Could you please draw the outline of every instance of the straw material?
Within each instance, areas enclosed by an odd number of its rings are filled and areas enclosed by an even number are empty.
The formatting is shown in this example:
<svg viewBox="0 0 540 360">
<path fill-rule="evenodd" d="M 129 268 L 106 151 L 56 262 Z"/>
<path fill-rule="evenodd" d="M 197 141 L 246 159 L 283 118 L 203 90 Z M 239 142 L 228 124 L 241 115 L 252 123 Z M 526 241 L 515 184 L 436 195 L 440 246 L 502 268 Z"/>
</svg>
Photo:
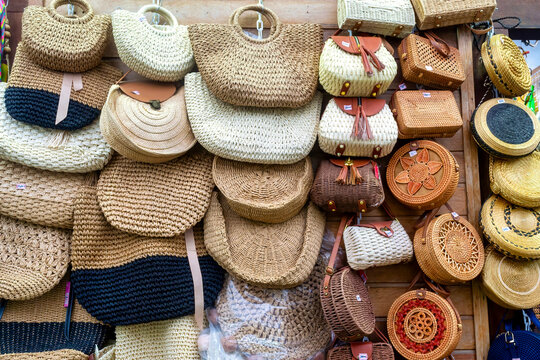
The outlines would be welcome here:
<svg viewBox="0 0 540 360">
<path fill-rule="evenodd" d="M 212 94 L 199 73 L 190 73 L 185 77 L 186 103 L 189 118 L 193 132 L 198 142 L 210 152 L 214 154 L 227 159 L 245 162 L 267 164 L 292 164 L 304 159 L 309 153 L 315 144 L 322 103 L 322 94 L 317 92 L 312 101 L 304 107 L 297 109 L 280 108 L 276 109 L 266 109 L 251 107 L 237 107 L 223 102 Z"/>
<path fill-rule="evenodd" d="M 22 41 L 33 61 L 43 67 L 62 72 L 83 72 L 91 69 L 99 65 L 107 44 L 107 39 L 111 29 L 111 17 L 105 14 L 96 15 L 91 6 L 86 0 L 54 0 L 46 7 L 30 6 L 25 8 L 22 19 Z M 82 9 L 83 15 L 79 17 L 73 17 L 62 15 L 55 10 L 58 7 L 70 3 Z"/>
<path fill-rule="evenodd" d="M 297 163 L 289 165 L 276 165 L 248 164 L 220 158 L 216 156 L 213 163 L 213 179 L 231 209 L 241 216 L 250 220 L 271 223 L 279 223 L 287 221 L 299 213 L 306 203 L 313 180 L 313 171 L 310 158 L 306 158 Z"/>
<path fill-rule="evenodd" d="M 224 199 L 219 197 L 217 191 L 212 194 L 212 200 L 204 221 L 204 232 L 205 244 L 209 254 L 229 273 L 239 279 L 251 284 L 267 288 L 290 288 L 302 283 L 307 279 L 315 264 L 321 245 L 325 223 L 325 217 L 312 202 L 297 215 L 285 222 L 277 224 L 268 224 L 249 220 L 241 217 L 232 210 Z"/>
<path fill-rule="evenodd" d="M 88 355 L 78 351 L 65 349 L 63 350 L 51 351 L 35 353 L 10 354 L 6 355 L 0 355 L 0 360 L 88 360 Z"/>
<path fill-rule="evenodd" d="M 423 30 L 482 21 L 490 20 L 493 13 L 496 7 L 496 0 L 475 0 L 459 1 L 437 0 L 410 0 L 416 13 L 417 21 L 417 25 L 420 30 Z"/>
<path fill-rule="evenodd" d="M 496 194 L 500 195 L 511 203 L 521 206 L 531 208 L 540 207 L 540 151 L 535 151 L 527 156 L 515 159 L 499 159 L 494 157 L 490 157 L 489 169 L 491 190 Z"/>
<path fill-rule="evenodd" d="M 115 155 L 107 167 L 102 171 L 98 184 L 98 192 L 99 202 L 105 216 L 112 226 L 126 232 L 146 236 L 168 237 L 181 234 L 201 221 L 209 205 L 214 183 L 212 179 L 212 155 L 199 148 L 195 148 L 187 155 L 162 164 L 148 164 L 133 161 L 120 155 Z"/>
<path fill-rule="evenodd" d="M 149 104 L 138 101 L 123 93 L 118 85 L 113 85 L 110 90 L 100 118 L 100 127 L 105 138 L 112 148 L 124 156 L 136 161 L 151 163 L 159 163 L 171 160 L 184 154 L 195 145 L 196 141 L 188 121 L 184 97 L 184 87 L 180 88 L 174 96 L 165 101 L 160 103 L 160 109 L 156 110 Z"/>
<path fill-rule="evenodd" d="M 457 187 L 459 178 L 459 166 L 453 156 L 447 149 L 435 142 L 426 140 L 418 140 L 405 145 L 396 151 L 389 162 L 386 175 L 388 187 L 396 199 L 408 207 L 421 210 L 432 209 L 443 205 L 452 197 Z"/>
<path fill-rule="evenodd" d="M 398 37 L 402 38 L 411 33 L 415 25 L 415 15 L 410 0 L 382 0 L 374 2 L 359 0 L 338 0 L 337 17 L 338 15 L 338 25 L 340 29 L 358 31 Z"/>
<path fill-rule="evenodd" d="M 495 246 L 497 250 L 508 256 L 520 259 L 540 259 L 540 208 L 528 209 L 511 204 L 501 197 L 493 194 L 483 205 L 480 216 L 480 224 L 487 240 Z"/>
<path fill-rule="evenodd" d="M 369 360 L 394 360 L 394 352 L 392 347 L 390 344 L 381 342 L 382 343 L 373 343 L 372 356 Z M 330 349 L 327 354 L 327 360 L 354 360 L 357 358 L 354 358 L 351 350 L 351 346 L 347 344 L 347 345 L 340 346 Z"/>
<path fill-rule="evenodd" d="M 474 138 L 478 145 L 485 151 L 494 156 L 506 158 L 519 157 L 527 155 L 533 152 L 540 143 L 540 124 L 534 113 L 524 104 L 514 100 L 497 98 L 498 99 L 491 99 L 483 103 L 478 107 L 473 115 L 471 125 L 471 131 Z"/>
<path fill-rule="evenodd" d="M 149 79 L 159 81 L 174 82 L 182 79 L 195 65 L 187 26 L 179 25 L 174 15 L 162 7 L 143 7 L 137 13 L 119 9 L 112 12 L 112 25 L 115 44 L 120 58 L 129 68 Z M 168 25 L 152 25 L 144 18 L 144 13 L 151 10 L 155 11 L 168 21 Z"/>
<path fill-rule="evenodd" d="M 486 257 L 485 264 L 482 274 L 482 282 L 484 291 L 489 298 L 496 303 L 505 308 L 518 310 L 532 308 L 540 305 L 540 260 L 525 261 L 513 259 L 500 253 L 493 247 L 486 248 Z"/>
<path fill-rule="evenodd" d="M 501 94 L 511 97 L 521 96 L 530 91 L 532 82 L 530 69 L 522 52 L 509 36 L 498 34 L 485 41 L 482 45 L 481 56 L 488 75 L 495 86 Z"/>
</svg>

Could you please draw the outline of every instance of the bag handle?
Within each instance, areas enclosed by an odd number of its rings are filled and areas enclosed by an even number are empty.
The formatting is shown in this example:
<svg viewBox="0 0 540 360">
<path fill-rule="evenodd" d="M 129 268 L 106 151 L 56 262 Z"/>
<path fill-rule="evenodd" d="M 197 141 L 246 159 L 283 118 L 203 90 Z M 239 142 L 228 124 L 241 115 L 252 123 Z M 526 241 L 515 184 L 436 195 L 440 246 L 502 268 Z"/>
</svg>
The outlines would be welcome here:
<svg viewBox="0 0 540 360">
<path fill-rule="evenodd" d="M 239 18 L 244 12 L 249 11 L 254 11 L 259 13 L 267 18 L 270 21 L 271 31 L 272 34 L 277 28 L 281 26 L 281 23 L 277 15 L 271 10 L 263 6 L 257 4 L 255 5 L 249 5 L 236 9 L 231 15 L 229 20 L 229 24 L 240 27 Z"/>
<path fill-rule="evenodd" d="M 431 44 L 441 55 L 445 57 L 449 57 L 450 55 L 451 49 L 447 42 L 439 37 L 435 33 L 431 31 L 428 31 L 424 33 L 425 37 L 428 38 Z"/>
<path fill-rule="evenodd" d="M 137 13 L 140 17 L 146 13 L 150 12 L 157 13 L 162 16 L 166 19 L 169 25 L 169 26 L 176 27 L 178 26 L 178 22 L 176 18 L 170 11 L 163 7 L 155 4 L 149 4 L 140 8 Z"/>
<path fill-rule="evenodd" d="M 489 24 L 486 29 L 478 29 L 472 26 L 475 24 L 466 24 L 467 26 L 471 31 L 473 33 L 477 35 L 484 35 L 490 32 L 493 28 L 493 21 L 490 19 L 488 23 Z M 485 22 L 481 23 L 484 24 Z"/>
<path fill-rule="evenodd" d="M 335 270 L 334 266 L 342 239 L 344 230 L 352 221 L 354 217 L 349 218 L 348 220 L 346 215 L 342 216 L 331 254 L 328 264 L 326 268 L 325 275 L 323 283 L 324 289 L 324 297 L 329 295 L 328 289 L 331 277 L 334 274 Z"/>
<path fill-rule="evenodd" d="M 419 229 L 419 228 L 423 227 L 423 232 L 422 239 L 425 239 L 427 235 L 427 229 L 429 224 L 435 217 L 439 211 L 441 207 L 434 208 L 436 209 L 426 211 L 419 219 L 415 225 L 415 229 Z M 444 204 L 449 211 L 455 221 L 462 222 L 461 218 L 452 208 L 448 203 Z"/>
<path fill-rule="evenodd" d="M 59 6 L 70 4 L 75 5 L 82 9 L 85 15 L 76 18 L 80 19 L 84 19 L 89 18 L 94 16 L 94 11 L 90 4 L 85 0 L 53 0 L 49 5 L 49 7 L 55 14 L 61 16 L 65 16 L 60 14 L 56 10 Z"/>
</svg>

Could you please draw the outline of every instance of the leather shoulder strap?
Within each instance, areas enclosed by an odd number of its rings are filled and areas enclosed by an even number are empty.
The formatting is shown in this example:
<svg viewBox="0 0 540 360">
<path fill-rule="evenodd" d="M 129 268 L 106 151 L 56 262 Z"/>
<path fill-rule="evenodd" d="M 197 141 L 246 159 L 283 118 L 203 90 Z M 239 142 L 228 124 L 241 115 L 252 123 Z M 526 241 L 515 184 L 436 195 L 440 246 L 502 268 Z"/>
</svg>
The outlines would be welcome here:
<svg viewBox="0 0 540 360">
<path fill-rule="evenodd" d="M 347 216 L 343 216 L 341 219 L 337 234 L 335 240 L 331 255 L 326 270 L 325 278 L 324 279 L 323 286 L 327 289 L 329 285 L 331 276 L 334 274 L 335 270 L 334 266 L 342 239 L 344 230 L 346 226 L 352 222 L 353 218 L 352 216 L 348 221 Z M 329 292 L 325 292 L 326 294 Z"/>
</svg>

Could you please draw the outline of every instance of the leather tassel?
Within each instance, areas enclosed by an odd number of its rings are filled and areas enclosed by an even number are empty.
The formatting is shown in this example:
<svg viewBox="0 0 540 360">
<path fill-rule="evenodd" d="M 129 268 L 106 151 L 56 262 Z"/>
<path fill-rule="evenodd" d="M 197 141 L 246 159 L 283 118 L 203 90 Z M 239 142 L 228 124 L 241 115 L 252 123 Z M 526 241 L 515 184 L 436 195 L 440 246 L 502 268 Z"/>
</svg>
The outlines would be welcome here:
<svg viewBox="0 0 540 360">
<path fill-rule="evenodd" d="M 336 180 L 337 183 L 343 185 L 346 183 L 347 179 L 347 176 L 348 168 L 345 164 L 345 166 L 343 166 Z"/>
<path fill-rule="evenodd" d="M 366 47 L 360 44 L 357 38 L 355 36 L 356 43 L 358 47 L 358 49 L 361 55 L 363 64 L 367 74 L 369 77 L 373 76 L 373 70 L 372 68 L 366 52 Z"/>
<path fill-rule="evenodd" d="M 351 179 L 350 184 L 355 185 L 360 184 L 363 180 L 363 179 L 360 173 L 356 167 L 355 166 L 351 166 L 350 169 L 351 176 L 350 177 Z"/>
<path fill-rule="evenodd" d="M 358 138 L 358 137 L 360 130 L 360 126 L 361 108 L 363 108 L 359 105 L 358 105 L 354 123 L 352 132 L 351 136 L 354 138 Z"/>
<path fill-rule="evenodd" d="M 369 124 L 368 119 L 366 115 L 363 107 L 362 106 L 361 115 L 362 123 L 361 130 L 362 138 L 363 140 L 370 139 L 373 137 Z"/>
<path fill-rule="evenodd" d="M 385 67 L 385 65 L 381 63 L 377 56 L 369 49 L 364 46 L 362 46 L 363 50 L 371 57 L 371 61 L 378 71 L 382 71 Z"/>
</svg>

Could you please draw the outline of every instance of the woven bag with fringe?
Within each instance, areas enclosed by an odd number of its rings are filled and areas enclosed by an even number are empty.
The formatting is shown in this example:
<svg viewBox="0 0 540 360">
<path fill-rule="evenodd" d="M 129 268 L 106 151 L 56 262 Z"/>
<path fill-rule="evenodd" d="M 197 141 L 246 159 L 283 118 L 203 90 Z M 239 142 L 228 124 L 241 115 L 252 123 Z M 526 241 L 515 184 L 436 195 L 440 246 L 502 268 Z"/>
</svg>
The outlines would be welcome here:
<svg viewBox="0 0 540 360">
<path fill-rule="evenodd" d="M 490 20 L 497 4 L 496 0 L 475 0 L 459 1 L 437 0 L 410 0 L 413 6 L 416 14 L 416 24 L 420 30 L 430 29 Z"/>
</svg>

